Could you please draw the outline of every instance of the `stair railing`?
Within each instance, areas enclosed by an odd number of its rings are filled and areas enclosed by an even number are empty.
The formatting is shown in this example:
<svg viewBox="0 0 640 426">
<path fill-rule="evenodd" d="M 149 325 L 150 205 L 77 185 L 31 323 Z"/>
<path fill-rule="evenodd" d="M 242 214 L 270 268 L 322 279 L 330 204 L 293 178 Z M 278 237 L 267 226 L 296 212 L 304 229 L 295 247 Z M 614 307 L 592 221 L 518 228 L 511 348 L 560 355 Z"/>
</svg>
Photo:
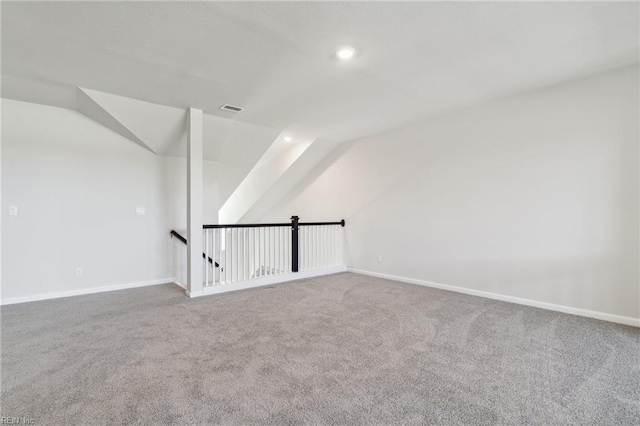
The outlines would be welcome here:
<svg viewBox="0 0 640 426">
<path fill-rule="evenodd" d="M 292 216 L 291 223 L 234 224 L 215 224 L 203 226 L 203 258 L 209 261 L 203 263 L 204 286 L 218 285 L 330 267 L 344 264 L 344 242 L 342 228 L 346 225 L 344 220 L 333 222 L 300 222 L 298 216 Z M 170 234 L 186 244 L 186 239 L 174 230 Z"/>
</svg>

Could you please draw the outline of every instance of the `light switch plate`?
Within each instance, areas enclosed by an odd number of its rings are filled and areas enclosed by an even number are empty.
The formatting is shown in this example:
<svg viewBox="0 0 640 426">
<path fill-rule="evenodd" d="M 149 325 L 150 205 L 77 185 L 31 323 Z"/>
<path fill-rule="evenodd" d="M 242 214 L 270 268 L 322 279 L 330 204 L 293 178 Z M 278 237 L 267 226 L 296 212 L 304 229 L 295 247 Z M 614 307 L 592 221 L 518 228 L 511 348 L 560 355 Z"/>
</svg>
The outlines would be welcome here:
<svg viewBox="0 0 640 426">
<path fill-rule="evenodd" d="M 144 216 L 145 214 L 145 208 L 141 207 L 137 207 L 136 210 L 136 215 L 140 216 Z"/>
<path fill-rule="evenodd" d="M 17 206 L 9 206 L 9 215 L 12 216 L 17 216 L 18 212 L 18 210 Z"/>
</svg>

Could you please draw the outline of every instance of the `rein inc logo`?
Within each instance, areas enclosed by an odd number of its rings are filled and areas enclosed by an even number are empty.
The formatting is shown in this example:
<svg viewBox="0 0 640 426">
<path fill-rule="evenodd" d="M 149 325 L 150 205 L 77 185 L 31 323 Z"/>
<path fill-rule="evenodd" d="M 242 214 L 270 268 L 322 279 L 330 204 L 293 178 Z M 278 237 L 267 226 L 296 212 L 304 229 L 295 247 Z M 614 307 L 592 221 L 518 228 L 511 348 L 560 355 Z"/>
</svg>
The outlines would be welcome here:
<svg viewBox="0 0 640 426">
<path fill-rule="evenodd" d="M 4 417 L 4 416 L 0 418 L 0 424 L 5 425 L 32 425 L 36 424 L 35 419 L 27 417 Z"/>
</svg>

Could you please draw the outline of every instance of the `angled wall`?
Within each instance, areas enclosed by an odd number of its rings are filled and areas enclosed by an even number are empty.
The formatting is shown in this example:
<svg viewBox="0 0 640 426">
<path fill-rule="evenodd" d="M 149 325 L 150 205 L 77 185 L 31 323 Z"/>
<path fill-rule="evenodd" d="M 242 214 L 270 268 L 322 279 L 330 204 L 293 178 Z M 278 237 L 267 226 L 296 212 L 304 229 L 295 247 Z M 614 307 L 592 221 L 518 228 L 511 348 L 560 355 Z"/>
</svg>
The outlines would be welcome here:
<svg viewBox="0 0 640 426">
<path fill-rule="evenodd" d="M 247 210 L 237 221 L 246 223 L 259 222 L 290 193 L 293 188 L 319 164 L 337 150 L 339 150 L 342 144 L 321 140 L 315 140 L 309 146 L 304 149 L 286 169 L 283 168 L 281 174 L 272 183 L 261 190 L 255 200 Z M 282 216 L 277 221 L 288 221 L 292 215 L 297 215 L 298 213 L 294 211 L 282 212 Z M 326 217 L 322 220 L 338 220 L 341 218 L 333 217 Z M 303 221 L 309 219 L 303 217 Z"/>
<path fill-rule="evenodd" d="M 603 317 L 639 323 L 639 223 L 638 66 L 625 68 L 517 96 L 361 139 L 337 157 L 331 157 L 306 177 L 264 219 L 273 221 L 293 211 L 308 220 L 345 217 L 350 267 L 357 270 L 458 287 L 464 291 L 527 300 L 539 306 L 561 305 L 573 312 L 595 312 Z"/>
<path fill-rule="evenodd" d="M 275 144 L 269 149 L 276 152 L 273 153 L 267 152 L 265 155 L 248 174 L 222 206 L 219 212 L 219 217 L 220 223 L 238 223 L 242 218 L 262 196 L 267 190 L 279 180 L 289 167 L 296 162 L 301 155 L 312 145 L 313 141 L 309 141 L 303 141 L 290 146 L 285 146 L 280 149 Z"/>
</svg>

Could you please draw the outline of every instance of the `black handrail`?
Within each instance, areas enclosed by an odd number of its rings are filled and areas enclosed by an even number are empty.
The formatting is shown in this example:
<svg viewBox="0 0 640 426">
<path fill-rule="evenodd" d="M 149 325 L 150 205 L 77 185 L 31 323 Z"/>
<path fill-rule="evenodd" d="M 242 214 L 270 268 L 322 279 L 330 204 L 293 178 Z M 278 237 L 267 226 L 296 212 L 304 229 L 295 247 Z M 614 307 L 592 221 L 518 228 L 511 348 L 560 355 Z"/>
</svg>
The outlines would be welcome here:
<svg viewBox="0 0 640 426">
<path fill-rule="evenodd" d="M 178 240 L 185 244 L 187 244 L 187 239 L 185 238 L 180 234 L 174 230 L 171 230 L 170 234 L 173 238 L 175 236 Z M 204 252 L 203 254 L 203 258 L 208 259 L 208 262 L 212 264 L 214 263 L 212 258 L 207 256 Z M 219 267 L 220 266 L 216 261 L 215 263 L 215 267 Z"/>
<path fill-rule="evenodd" d="M 203 229 L 213 229 L 234 228 L 247 228 L 270 227 L 284 227 L 291 226 L 291 223 L 262 223 L 260 224 L 215 224 L 203 225 Z"/>
<path fill-rule="evenodd" d="M 174 230 L 171 230 L 170 234 L 172 237 L 174 236 L 179 239 L 182 243 L 187 244 L 187 240 L 180 234 Z"/>
<path fill-rule="evenodd" d="M 302 222 L 297 225 L 301 226 L 320 226 L 335 225 L 339 225 L 343 227 L 345 226 L 345 221 L 344 219 L 338 222 L 310 222 L 302 223 Z"/>
<path fill-rule="evenodd" d="M 203 229 L 214 229 L 237 228 L 247 228 L 270 227 L 285 227 L 292 226 L 292 223 L 261 223 L 259 224 L 213 224 L 203 225 Z M 345 226 L 345 220 L 334 222 L 299 222 L 298 225 L 301 226 L 319 226 L 336 225 Z"/>
</svg>

